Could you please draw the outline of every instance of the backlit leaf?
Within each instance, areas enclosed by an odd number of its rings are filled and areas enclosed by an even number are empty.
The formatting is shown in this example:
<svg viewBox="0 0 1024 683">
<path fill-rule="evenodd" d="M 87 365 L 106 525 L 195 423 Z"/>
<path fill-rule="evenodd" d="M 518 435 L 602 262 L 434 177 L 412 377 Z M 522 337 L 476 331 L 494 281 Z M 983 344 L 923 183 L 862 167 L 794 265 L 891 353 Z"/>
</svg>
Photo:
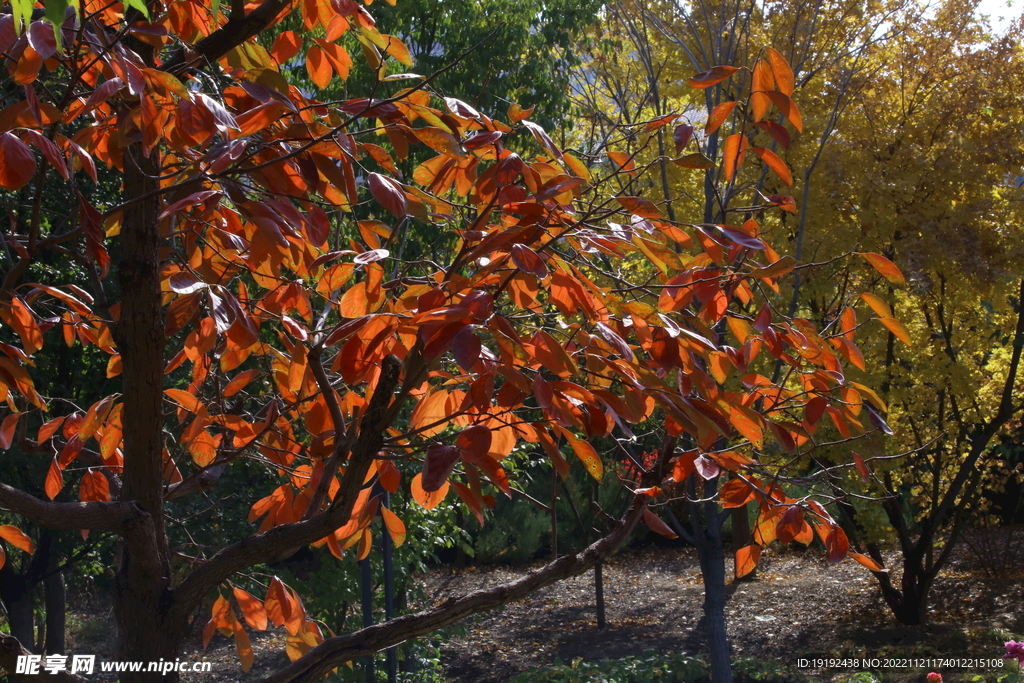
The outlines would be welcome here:
<svg viewBox="0 0 1024 683">
<path fill-rule="evenodd" d="M 741 578 L 756 570 L 758 561 L 761 553 L 761 547 L 755 544 L 751 544 L 738 549 L 735 554 L 735 574 L 736 578 Z"/>
<path fill-rule="evenodd" d="M 891 282 L 900 285 L 906 285 L 905 279 L 899 268 L 891 261 L 882 255 L 875 253 L 860 253 L 878 272 Z"/>
<path fill-rule="evenodd" d="M 737 67 L 722 65 L 714 67 L 710 70 L 692 77 L 687 81 L 692 88 L 703 89 L 713 86 L 727 79 L 732 75 L 739 70 Z"/>
</svg>

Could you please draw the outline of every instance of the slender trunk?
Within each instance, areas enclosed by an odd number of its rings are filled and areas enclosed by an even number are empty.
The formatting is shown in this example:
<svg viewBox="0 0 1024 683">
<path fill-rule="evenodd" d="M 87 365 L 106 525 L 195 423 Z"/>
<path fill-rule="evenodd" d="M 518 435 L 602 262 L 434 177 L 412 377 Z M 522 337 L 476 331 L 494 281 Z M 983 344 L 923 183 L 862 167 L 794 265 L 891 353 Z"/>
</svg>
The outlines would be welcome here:
<svg viewBox="0 0 1024 683">
<path fill-rule="evenodd" d="M 732 541 L 731 545 L 733 553 L 746 546 L 752 543 L 753 539 L 748 510 L 749 504 L 734 508 L 731 514 L 732 532 Z M 757 574 L 756 568 L 736 581 L 749 581 L 755 579 Z"/>
<path fill-rule="evenodd" d="M 66 649 L 65 635 L 66 631 L 66 603 L 65 582 L 63 573 L 60 569 L 59 555 L 51 549 L 46 566 L 46 575 L 43 580 L 46 633 L 44 644 L 44 649 L 47 654 L 64 654 Z"/>
<path fill-rule="evenodd" d="M 594 570 L 596 609 L 597 625 L 598 629 L 604 629 L 606 625 L 606 619 L 604 593 L 603 570 L 603 562 L 598 562 L 595 566 Z"/>
<path fill-rule="evenodd" d="M 11 559 L 0 569 L 0 598 L 6 611 L 10 630 L 10 635 L 18 639 L 26 649 L 34 650 L 34 599 L 24 576 L 16 571 L 13 566 Z"/>
<path fill-rule="evenodd" d="M 726 591 L 725 549 L 722 531 L 723 518 L 715 501 L 707 500 L 703 503 L 690 503 L 692 537 L 696 542 L 701 569 L 705 597 L 703 605 L 705 627 L 710 660 L 711 680 L 715 683 L 732 683 L 730 652 L 725 611 L 727 598 Z M 717 478 L 704 483 L 702 498 L 712 499 L 717 489 Z M 691 499 L 696 498 L 695 475 L 691 475 Z"/>
</svg>

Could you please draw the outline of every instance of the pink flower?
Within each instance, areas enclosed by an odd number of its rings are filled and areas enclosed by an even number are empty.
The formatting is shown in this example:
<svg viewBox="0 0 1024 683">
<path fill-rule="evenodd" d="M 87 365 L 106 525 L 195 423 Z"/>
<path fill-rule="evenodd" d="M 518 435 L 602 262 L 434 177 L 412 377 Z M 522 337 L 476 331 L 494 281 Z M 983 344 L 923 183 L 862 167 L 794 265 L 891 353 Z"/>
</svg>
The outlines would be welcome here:
<svg viewBox="0 0 1024 683">
<path fill-rule="evenodd" d="M 941 673 L 933 672 L 928 673 L 926 678 L 929 683 L 943 683 L 943 679 Z"/>
<path fill-rule="evenodd" d="M 1018 660 L 1019 664 L 1024 664 L 1024 642 L 1017 642 L 1012 640 L 1005 643 L 1006 653 L 1003 657 L 1005 659 L 1013 658 Z"/>
</svg>

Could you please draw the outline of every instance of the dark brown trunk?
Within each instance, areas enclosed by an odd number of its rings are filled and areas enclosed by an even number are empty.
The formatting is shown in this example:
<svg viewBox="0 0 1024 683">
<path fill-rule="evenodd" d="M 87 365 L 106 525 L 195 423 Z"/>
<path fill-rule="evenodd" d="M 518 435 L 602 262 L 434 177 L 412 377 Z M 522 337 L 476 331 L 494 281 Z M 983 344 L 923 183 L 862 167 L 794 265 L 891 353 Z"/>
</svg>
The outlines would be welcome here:
<svg viewBox="0 0 1024 683">
<path fill-rule="evenodd" d="M 160 285 L 160 264 L 159 198 L 154 196 L 129 205 L 124 211 L 121 235 L 121 257 L 117 274 L 121 292 L 121 309 L 115 332 L 123 369 L 124 467 L 120 500 L 137 504 L 147 515 L 125 535 L 120 547 L 120 563 L 117 570 L 114 607 L 118 626 L 118 659 L 129 661 L 151 661 L 177 658 L 182 630 L 167 623 L 169 603 L 169 555 L 162 517 L 163 381 L 165 336 Z M 125 200 L 140 198 L 158 189 L 159 164 L 156 150 L 147 158 L 137 143 L 125 151 Z M 176 682 L 177 674 L 128 673 L 122 676 L 121 683 Z"/>
<path fill-rule="evenodd" d="M 11 559 L 0 569 L 0 598 L 6 611 L 10 629 L 10 635 L 18 639 L 26 649 L 34 650 L 34 599 L 24 576 L 16 571 L 13 566 Z"/>
<path fill-rule="evenodd" d="M 46 633 L 44 649 L 47 654 L 64 654 L 66 650 L 65 636 L 66 632 L 66 602 L 65 583 L 63 573 L 59 568 L 59 559 L 56 553 L 51 552 L 47 566 L 47 575 L 43 582 L 44 586 L 44 598 Z"/>
</svg>

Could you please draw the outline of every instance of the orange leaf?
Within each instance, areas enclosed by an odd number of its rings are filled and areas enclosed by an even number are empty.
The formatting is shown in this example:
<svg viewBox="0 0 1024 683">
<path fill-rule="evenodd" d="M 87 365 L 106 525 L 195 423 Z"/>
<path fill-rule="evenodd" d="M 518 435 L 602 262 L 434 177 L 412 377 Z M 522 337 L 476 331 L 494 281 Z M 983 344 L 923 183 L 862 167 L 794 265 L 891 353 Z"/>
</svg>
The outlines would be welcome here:
<svg viewBox="0 0 1024 683">
<path fill-rule="evenodd" d="M 798 132 L 802 132 L 803 128 L 802 117 L 795 103 L 788 96 L 781 92 L 777 91 L 771 91 L 766 94 L 772 102 L 790 122 Z"/>
<path fill-rule="evenodd" d="M 723 508 L 739 508 L 755 498 L 755 492 L 746 482 L 741 479 L 730 479 L 721 489 L 719 499 Z"/>
<path fill-rule="evenodd" d="M 710 135 L 719 129 L 735 108 L 737 104 L 737 101 L 723 102 L 714 108 L 709 115 L 705 128 L 705 134 Z"/>
<path fill-rule="evenodd" d="M 51 500 L 55 498 L 59 493 L 63 486 L 63 482 L 62 471 L 58 463 L 57 456 L 54 456 L 44 483 L 44 491 Z"/>
<path fill-rule="evenodd" d="M 906 284 L 905 278 L 899 268 L 891 261 L 887 258 L 877 253 L 860 253 L 877 271 L 887 279 L 895 284 L 902 285 Z"/>
<path fill-rule="evenodd" d="M 555 425 L 559 430 L 563 434 L 576 455 L 583 463 L 588 473 L 597 481 L 601 481 L 603 477 L 604 469 L 602 460 L 590 442 L 580 438 L 572 432 L 558 425 Z"/>
<path fill-rule="evenodd" d="M 688 80 L 690 86 L 697 89 L 705 89 L 725 80 L 739 70 L 737 67 L 729 66 L 716 66 L 706 72 L 698 74 Z"/>
<path fill-rule="evenodd" d="M 5 525 L 0 526 L 0 537 L 21 550 L 31 555 L 34 551 L 34 545 L 31 538 L 15 526 Z"/>
<path fill-rule="evenodd" d="M 202 403 L 193 395 L 186 391 L 178 389 L 167 389 L 163 392 L 176 403 L 187 411 L 195 414 L 205 409 Z"/>
<path fill-rule="evenodd" d="M 268 616 L 263 603 L 243 589 L 235 587 L 233 590 L 233 594 L 241 609 L 243 617 L 250 626 L 258 630 L 266 630 L 268 623 Z"/>
<path fill-rule="evenodd" d="M 724 175 L 727 181 L 731 182 L 736 172 L 742 165 L 748 145 L 747 139 L 745 135 L 741 133 L 736 133 L 728 137 L 723 146 Z"/>
<path fill-rule="evenodd" d="M 668 538 L 678 538 L 678 535 L 661 519 L 646 507 L 643 514 L 645 523 L 652 531 Z"/>
<path fill-rule="evenodd" d="M 737 550 L 735 554 L 735 574 L 736 578 L 741 578 L 756 570 L 758 561 L 761 553 L 761 547 L 755 544 L 751 544 Z"/>
<path fill-rule="evenodd" d="M 862 293 L 860 296 L 876 314 L 883 318 L 889 318 L 893 317 L 892 311 L 886 302 L 876 295 L 869 293 Z"/>
<path fill-rule="evenodd" d="M 772 73 L 777 89 L 787 96 L 792 96 L 794 91 L 795 81 L 793 72 L 787 60 L 778 52 L 772 48 L 768 48 L 767 51 Z"/>
<path fill-rule="evenodd" d="M 893 334 L 905 344 L 910 345 L 911 343 L 911 338 L 908 330 L 901 322 L 894 318 L 879 318 L 878 320 Z"/>
<path fill-rule="evenodd" d="M 880 565 L 871 558 L 862 554 L 853 552 L 849 552 L 848 555 L 861 564 L 873 572 L 882 572 L 889 571 Z"/>
<path fill-rule="evenodd" d="M 109 488 L 109 483 L 106 477 L 100 472 L 95 472 L 90 469 L 82 478 L 79 489 L 79 497 L 82 502 L 98 501 L 103 502 L 112 500 Z"/>
<path fill-rule="evenodd" d="M 249 369 L 238 374 L 224 387 L 223 394 L 224 397 L 230 397 L 236 394 L 246 386 L 257 376 L 262 372 L 258 369 Z"/>
<path fill-rule="evenodd" d="M 436 491 L 427 493 L 423 488 L 421 482 L 422 474 L 418 473 L 414 477 L 410 485 L 410 490 L 414 500 L 421 506 L 428 510 L 434 509 L 446 496 L 450 487 L 447 481 Z"/>
<path fill-rule="evenodd" d="M 23 413 L 14 413 L 5 417 L 0 427 L 0 448 L 8 450 L 13 442 L 15 430 L 19 419 Z"/>
<path fill-rule="evenodd" d="M 518 103 L 511 103 L 507 113 L 510 120 L 514 123 L 518 123 L 528 118 L 533 112 L 536 105 L 531 106 L 527 109 L 523 109 Z"/>
<path fill-rule="evenodd" d="M 395 547 L 401 546 L 404 542 L 406 538 L 406 527 L 400 518 L 389 509 L 385 507 L 380 508 L 382 519 Z"/>
<path fill-rule="evenodd" d="M 650 219 L 659 219 L 663 216 L 652 201 L 643 198 L 626 196 L 615 198 L 625 210 L 640 217 Z"/>
<path fill-rule="evenodd" d="M 234 637 L 236 648 L 243 671 L 247 673 L 252 667 L 254 660 L 254 652 L 250 640 L 243 627 L 235 618 L 234 621 Z"/>
<path fill-rule="evenodd" d="M 280 64 L 290 61 L 294 56 L 298 54 L 302 46 L 302 40 L 296 32 L 292 31 L 284 31 L 277 36 L 270 51 L 271 56 Z"/>
<path fill-rule="evenodd" d="M 785 162 L 773 152 L 766 148 L 751 146 L 749 149 L 764 161 L 767 166 L 788 186 L 791 187 L 793 183 L 791 172 Z"/>
<path fill-rule="evenodd" d="M 309 76 L 313 83 L 320 89 L 325 89 L 330 82 L 333 74 L 332 66 L 321 48 L 317 46 L 312 46 L 306 54 L 306 68 Z"/>
</svg>

